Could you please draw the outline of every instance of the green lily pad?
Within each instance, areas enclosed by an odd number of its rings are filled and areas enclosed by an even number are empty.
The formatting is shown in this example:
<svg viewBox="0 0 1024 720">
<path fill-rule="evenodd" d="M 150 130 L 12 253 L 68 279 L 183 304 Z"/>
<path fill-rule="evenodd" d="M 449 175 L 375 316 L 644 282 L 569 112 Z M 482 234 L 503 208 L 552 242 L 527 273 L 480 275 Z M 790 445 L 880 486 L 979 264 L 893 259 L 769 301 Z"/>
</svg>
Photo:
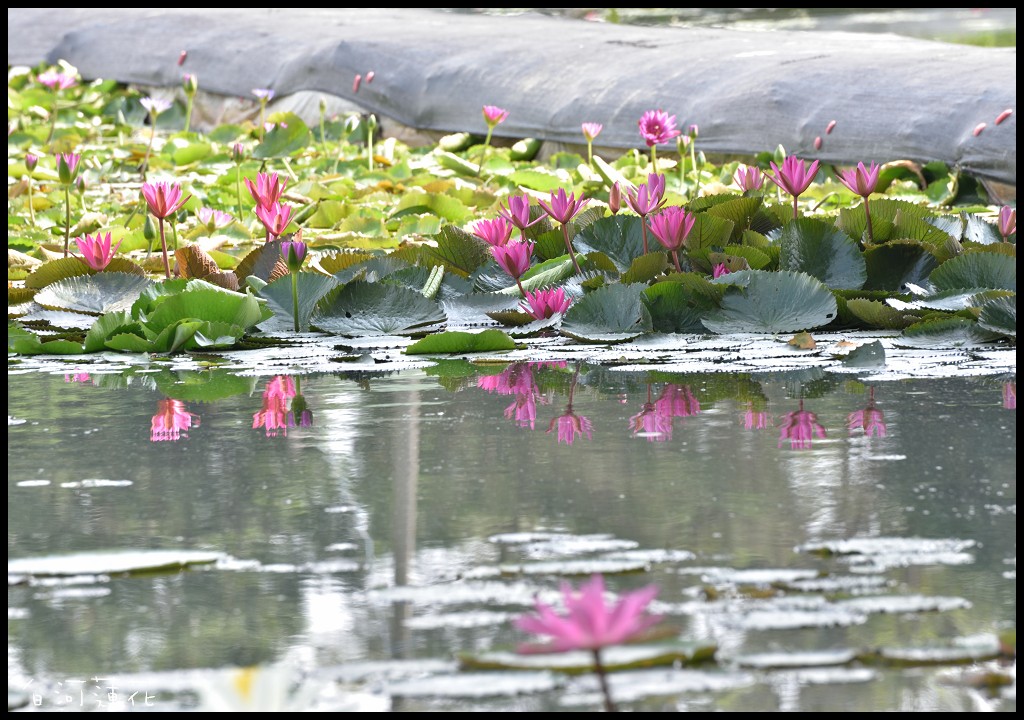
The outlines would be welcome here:
<svg viewBox="0 0 1024 720">
<path fill-rule="evenodd" d="M 719 303 L 724 291 L 723 287 L 712 283 L 698 273 L 687 273 L 680 275 L 674 275 L 670 281 L 659 282 L 644 290 L 643 299 L 650 313 L 654 331 L 666 333 L 707 333 L 702 320 L 709 312 L 719 307 Z"/>
<path fill-rule="evenodd" d="M 354 336 L 403 334 L 413 332 L 418 328 L 444 322 L 446 318 L 437 303 L 410 289 L 389 284 L 354 281 L 331 292 L 320 301 L 310 320 L 310 325 L 329 333 Z"/>
<path fill-rule="evenodd" d="M 900 338 L 900 343 L 915 346 L 941 345 L 951 347 L 975 346 L 993 342 L 1001 338 L 1003 334 L 987 330 L 974 321 L 958 317 L 923 321 L 910 326 L 904 330 Z"/>
<path fill-rule="evenodd" d="M 301 331 L 309 330 L 309 322 L 318 302 L 329 292 L 339 284 L 335 277 L 311 272 L 301 272 L 297 274 L 298 313 L 299 327 Z M 292 281 L 292 275 L 289 274 L 270 283 L 259 290 L 258 294 L 268 300 L 268 306 L 274 313 L 276 318 L 290 329 L 294 328 Z"/>
<path fill-rule="evenodd" d="M 837 303 L 831 292 L 821 282 L 807 274 L 786 271 L 772 272 L 749 270 L 722 276 L 716 282 L 725 285 L 730 285 L 722 299 L 720 308 L 711 311 L 702 321 L 707 330 L 720 334 L 739 332 L 758 333 L 785 333 L 809 330 L 829 324 L 836 317 Z"/>
<path fill-rule="evenodd" d="M 490 352 L 516 349 L 516 344 L 509 336 L 500 330 L 489 329 L 476 333 L 449 331 L 434 334 L 426 337 L 410 345 L 404 352 L 409 355 L 418 354 L 443 354 L 477 352 Z"/>
<path fill-rule="evenodd" d="M 867 278 L 863 286 L 864 290 L 878 290 L 899 291 L 908 283 L 920 285 L 938 265 L 938 259 L 924 246 L 919 243 L 895 241 L 884 245 L 874 246 L 865 251 L 864 258 L 866 265 Z"/>
<path fill-rule="evenodd" d="M 1016 298 L 1015 293 L 1013 296 L 996 298 L 988 301 L 981 307 L 981 312 L 978 318 L 978 324 L 984 329 L 1010 337 L 1016 338 Z"/>
<path fill-rule="evenodd" d="M 818 279 L 831 289 L 860 289 L 864 284 L 867 276 L 865 260 L 856 242 L 847 235 L 830 224 L 813 218 L 804 218 L 785 224 L 779 238 L 781 248 L 780 269 L 805 273 Z"/>
<path fill-rule="evenodd" d="M 153 282 L 147 278 L 120 272 L 102 272 L 97 274 L 76 276 L 47 285 L 35 295 L 35 301 L 44 307 L 99 314 L 129 309 L 139 296 Z"/>
<path fill-rule="evenodd" d="M 266 132 L 262 142 L 253 149 L 252 157 L 258 159 L 265 159 L 289 157 L 297 154 L 308 146 L 312 137 L 308 127 L 298 115 L 290 113 L 275 113 L 268 117 L 268 121 L 276 123 L 272 129 Z"/>
<path fill-rule="evenodd" d="M 609 285 L 593 290 L 572 304 L 564 316 L 561 331 L 565 335 L 584 342 L 622 342 L 652 330 L 653 326 L 650 314 L 641 299 L 645 286 L 641 284 Z"/>
<path fill-rule="evenodd" d="M 922 312 L 908 309 L 897 309 L 883 302 L 864 298 L 854 298 L 845 301 L 846 310 L 852 315 L 863 322 L 865 326 L 872 328 L 891 329 L 903 329 L 921 320 Z"/>
<path fill-rule="evenodd" d="M 452 225 L 445 225 L 436 237 L 437 247 L 423 246 L 420 253 L 427 264 L 441 264 L 449 271 L 463 277 L 467 277 L 490 259 L 490 255 L 484 243 L 470 234 Z"/>
<path fill-rule="evenodd" d="M 582 253 L 601 252 L 612 260 L 619 273 L 626 273 L 636 259 L 643 255 L 642 221 L 637 216 L 618 215 L 610 217 L 602 218 L 592 223 L 579 232 L 573 239 L 573 246 Z M 658 240 L 649 232 L 649 246 L 658 247 Z"/>
<path fill-rule="evenodd" d="M 938 291 L 960 289 L 982 288 L 1001 289 L 1016 291 L 1016 257 L 990 252 L 973 252 L 960 255 L 943 263 L 930 274 L 929 279 Z"/>
<path fill-rule="evenodd" d="M 650 667 L 660 667 L 711 661 L 717 651 L 716 645 L 693 642 L 658 645 L 627 645 L 604 648 L 601 654 L 602 663 L 607 671 L 622 671 Z M 574 675 L 593 672 L 593 654 L 586 651 L 576 651 L 557 653 L 538 653 L 524 654 L 498 651 L 478 654 L 464 653 L 458 657 L 463 670 L 547 670 Z"/>
<path fill-rule="evenodd" d="M 118 551 L 80 553 L 8 560 L 8 574 L 37 577 L 51 577 L 85 575 L 116 575 L 179 569 L 193 565 L 209 565 L 223 558 L 222 553 L 190 550 L 122 550 Z"/>
</svg>

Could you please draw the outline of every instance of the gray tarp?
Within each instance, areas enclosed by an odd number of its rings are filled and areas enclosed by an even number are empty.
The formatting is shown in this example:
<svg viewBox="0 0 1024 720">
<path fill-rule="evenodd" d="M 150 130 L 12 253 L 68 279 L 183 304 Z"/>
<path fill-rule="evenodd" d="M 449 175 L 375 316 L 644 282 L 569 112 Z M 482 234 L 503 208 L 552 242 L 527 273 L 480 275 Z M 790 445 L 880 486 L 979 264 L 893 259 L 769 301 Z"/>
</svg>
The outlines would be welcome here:
<svg viewBox="0 0 1024 720">
<path fill-rule="evenodd" d="M 1016 186 L 1016 113 L 997 127 L 994 118 L 1016 103 L 1016 48 L 977 48 L 881 34 L 782 31 L 752 32 L 719 29 L 627 26 L 532 15 L 495 17 L 427 9 L 150 9 L 8 8 L 8 60 L 11 65 L 33 65 L 65 59 L 87 78 L 105 78 L 151 86 L 179 86 L 183 70 L 196 73 L 203 91 L 251 98 L 252 88 L 274 88 L 279 96 L 306 90 L 336 96 L 414 129 L 483 132 L 482 105 L 498 105 L 510 113 L 494 134 L 580 145 L 582 121 L 603 122 L 600 145 L 613 148 L 644 147 L 636 127 L 644 111 L 661 108 L 677 116 L 681 126 L 700 125 L 699 149 L 710 153 L 751 154 L 783 144 L 790 153 L 834 163 L 904 159 L 948 162 L 978 176 Z M 376 76 L 353 93 L 353 76 L 370 72 Z M 189 52 L 184 68 L 176 64 L 182 49 Z M 824 136 L 829 121 L 838 121 L 833 134 Z M 818 135 L 826 140 L 819 152 L 813 148 Z M 988 126 L 976 137 L 979 122 Z"/>
</svg>

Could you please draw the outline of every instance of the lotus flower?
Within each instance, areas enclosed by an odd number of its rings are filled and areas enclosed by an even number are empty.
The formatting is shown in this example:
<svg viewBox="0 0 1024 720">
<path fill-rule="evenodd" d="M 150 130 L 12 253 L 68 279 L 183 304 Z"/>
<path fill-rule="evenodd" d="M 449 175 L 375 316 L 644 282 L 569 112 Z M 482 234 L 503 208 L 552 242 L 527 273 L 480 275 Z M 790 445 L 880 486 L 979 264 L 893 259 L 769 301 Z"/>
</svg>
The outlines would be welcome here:
<svg viewBox="0 0 1024 720">
<path fill-rule="evenodd" d="M 526 195 L 511 195 L 507 201 L 507 209 L 504 207 L 499 207 L 499 215 L 507 220 L 520 230 L 522 240 L 526 241 L 526 230 L 539 222 L 543 219 L 543 214 L 532 220 L 531 221 L 530 198 Z"/>
<path fill-rule="evenodd" d="M 485 241 L 488 245 L 495 246 L 503 246 L 510 240 L 513 228 L 513 224 L 503 215 L 495 219 L 489 220 L 480 220 L 473 227 L 473 234 Z"/>
<path fill-rule="evenodd" d="M 1016 213 L 1015 208 L 1008 206 L 1004 206 L 1000 209 L 999 218 L 999 230 L 1005 242 L 1011 235 L 1015 234 L 1016 228 Z"/>
<path fill-rule="evenodd" d="M 551 192 L 549 202 L 538 200 L 539 204 L 550 217 L 562 225 L 564 242 L 577 274 L 581 271 L 576 259 L 568 233 L 567 225 L 591 200 L 581 196 L 578 200 L 573 193 L 566 195 L 565 190 L 560 187 L 557 192 Z"/>
<path fill-rule="evenodd" d="M 820 439 L 826 438 L 825 428 L 817 422 L 817 414 L 804 410 L 804 402 L 801 399 L 798 411 L 792 411 L 783 415 L 783 423 L 781 427 L 778 447 L 781 447 L 784 440 L 789 439 L 791 449 L 810 449 L 812 439 L 815 435 Z"/>
<path fill-rule="evenodd" d="M 113 258 L 121 242 L 111 248 L 111 232 L 105 234 L 97 233 L 93 236 L 87 234 L 80 238 L 74 238 L 83 259 L 90 268 L 97 271 L 103 271 Z"/>
<path fill-rule="evenodd" d="M 855 194 L 865 198 L 875 192 L 878 183 L 880 167 L 877 163 L 872 162 L 868 169 L 861 161 L 857 167 L 844 170 L 839 173 L 838 179 Z"/>
<path fill-rule="evenodd" d="M 191 195 L 182 198 L 181 186 L 177 183 L 161 182 L 148 182 L 143 184 L 142 191 L 151 212 L 154 216 L 161 220 L 174 214 L 190 199 Z"/>
<path fill-rule="evenodd" d="M 571 297 L 567 296 L 562 288 L 532 291 L 525 291 L 524 296 L 525 300 L 520 305 L 522 309 L 536 319 L 541 320 L 547 319 L 556 314 L 563 314 L 572 303 Z"/>
<path fill-rule="evenodd" d="M 665 202 L 664 197 L 666 179 L 664 175 L 652 173 L 648 176 L 648 182 L 640 185 L 638 189 L 628 189 L 626 199 L 627 205 L 644 220 L 648 215 L 662 207 Z M 646 223 L 643 223 L 643 252 L 647 255 L 648 249 Z"/>
<path fill-rule="evenodd" d="M 525 291 L 522 287 L 520 279 L 530 266 L 534 243 L 518 241 L 510 241 L 503 245 L 496 245 L 491 248 L 493 256 L 502 269 L 516 280 L 521 292 L 525 295 Z"/>
<path fill-rule="evenodd" d="M 742 164 L 737 167 L 733 177 L 735 184 L 745 192 L 759 190 L 762 188 L 764 176 L 759 168 Z"/>
<path fill-rule="evenodd" d="M 52 68 L 40 73 L 37 77 L 37 81 L 55 91 L 62 90 L 72 87 L 77 84 L 77 78 L 72 74 L 58 71 Z"/>
<path fill-rule="evenodd" d="M 510 112 L 494 105 L 485 105 L 483 108 L 483 114 L 485 121 L 489 128 L 493 128 L 506 120 Z"/>
<path fill-rule="evenodd" d="M 714 279 L 718 278 L 731 273 L 730 269 L 724 263 L 714 264 L 712 274 Z"/>
<path fill-rule="evenodd" d="M 639 133 L 649 147 L 653 147 L 658 144 L 663 144 L 668 142 L 681 134 L 681 131 L 676 128 L 676 116 L 661 110 L 649 110 L 643 114 L 638 123 Z"/>
<path fill-rule="evenodd" d="M 283 234 L 290 221 L 291 207 L 276 202 L 274 205 L 268 208 L 261 205 L 256 205 L 255 212 L 257 216 L 265 226 L 269 240 L 279 237 Z"/>
<path fill-rule="evenodd" d="M 799 195 L 806 191 L 813 181 L 819 166 L 819 161 L 816 160 L 806 166 L 805 162 L 794 156 L 787 156 L 780 169 L 773 160 L 769 163 L 776 175 L 767 175 L 776 185 L 793 197 L 794 211 L 794 219 L 798 218 L 798 207 L 797 202 Z"/>
<path fill-rule="evenodd" d="M 672 206 L 651 217 L 650 221 L 651 231 L 665 248 L 671 252 L 677 272 L 682 272 L 678 257 L 679 250 L 683 248 L 687 239 L 695 224 L 696 218 L 694 214 L 690 213 L 683 208 Z"/>
<path fill-rule="evenodd" d="M 245 178 L 245 184 L 258 206 L 266 208 L 271 208 L 280 201 L 287 183 L 287 179 L 282 180 L 277 173 L 261 173 L 257 174 L 256 183 L 252 182 L 249 178 Z"/>
<path fill-rule="evenodd" d="M 210 232 L 226 227 L 234 222 L 234 218 L 228 213 L 207 207 L 197 209 L 196 214 L 201 224 Z"/>
</svg>

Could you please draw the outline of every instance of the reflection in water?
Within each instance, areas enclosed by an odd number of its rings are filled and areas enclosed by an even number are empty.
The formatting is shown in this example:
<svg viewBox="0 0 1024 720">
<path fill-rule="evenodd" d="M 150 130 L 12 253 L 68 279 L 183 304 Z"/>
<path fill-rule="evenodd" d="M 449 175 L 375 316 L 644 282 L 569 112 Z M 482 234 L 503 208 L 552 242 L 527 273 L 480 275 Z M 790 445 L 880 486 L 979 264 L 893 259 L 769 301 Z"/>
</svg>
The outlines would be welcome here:
<svg viewBox="0 0 1024 720">
<path fill-rule="evenodd" d="M 297 391 L 295 382 L 290 376 L 276 376 L 267 382 L 263 395 L 263 404 L 261 410 L 253 415 L 253 428 L 265 428 L 266 437 L 287 436 L 287 429 L 296 425 L 296 408 L 295 399 L 299 400 L 298 412 L 300 425 L 307 426 L 312 424 L 312 414 L 306 407 L 305 400 Z M 292 410 L 289 412 L 289 401 L 292 401 Z"/>
<path fill-rule="evenodd" d="M 782 447 L 784 440 L 789 439 L 791 449 L 807 449 L 811 447 L 812 438 L 816 434 L 819 439 L 824 439 L 826 435 L 825 428 L 817 422 L 817 414 L 804 410 L 804 403 L 801 399 L 798 411 L 792 411 L 783 415 L 778 447 Z"/>
<path fill-rule="evenodd" d="M 543 367 L 565 367 L 565 362 L 549 363 L 534 363 L 512 363 L 501 374 L 484 376 L 478 379 L 478 386 L 492 393 L 515 395 L 515 401 L 505 409 L 505 418 L 514 419 L 518 427 L 534 429 L 536 418 L 536 407 L 538 400 L 543 404 L 550 402 L 543 397 L 534 377 L 533 369 Z"/>
<path fill-rule="evenodd" d="M 592 438 L 592 421 L 585 416 L 577 415 L 573 410 L 573 401 L 579 377 L 579 363 L 575 368 L 568 394 L 567 408 L 563 414 L 552 419 L 547 432 L 549 433 L 557 427 L 557 439 L 559 443 L 564 442 L 568 445 L 572 445 L 578 435 L 585 434 L 588 440 Z"/>
<path fill-rule="evenodd" d="M 687 417 L 699 414 L 700 404 L 688 386 L 681 386 L 668 383 L 657 400 L 652 402 L 651 385 L 647 385 L 647 399 L 640 412 L 630 417 L 630 426 L 634 436 L 647 437 L 649 442 L 662 442 L 672 439 L 673 419 L 677 417 Z"/>
<path fill-rule="evenodd" d="M 64 379 L 66 383 L 87 383 L 91 381 L 91 377 L 89 373 L 77 373 L 73 374 L 65 374 Z"/>
<path fill-rule="evenodd" d="M 1003 405 L 1004 409 L 1016 410 L 1016 386 L 1015 382 L 1006 382 L 1003 386 Z"/>
<path fill-rule="evenodd" d="M 744 428 L 748 430 L 758 429 L 764 429 L 772 425 L 771 417 L 767 410 L 755 410 L 753 401 L 748 401 L 746 410 L 743 416 L 743 422 Z"/>
<path fill-rule="evenodd" d="M 189 412 L 182 400 L 168 399 L 158 400 L 158 412 L 151 417 L 151 442 L 174 441 L 188 437 L 188 431 L 194 424 L 197 428 L 200 424 L 200 415 Z"/>
<path fill-rule="evenodd" d="M 886 437 L 886 427 L 883 412 L 875 407 L 874 388 L 869 389 L 869 399 L 868 404 L 864 409 L 848 414 L 848 427 L 851 432 L 861 427 L 867 437 L 875 436 Z"/>
<path fill-rule="evenodd" d="M 290 427 L 311 427 L 313 424 L 313 415 L 303 394 L 301 388 L 301 378 L 295 378 L 295 394 L 291 401 L 290 409 L 287 415 L 287 422 Z"/>
</svg>

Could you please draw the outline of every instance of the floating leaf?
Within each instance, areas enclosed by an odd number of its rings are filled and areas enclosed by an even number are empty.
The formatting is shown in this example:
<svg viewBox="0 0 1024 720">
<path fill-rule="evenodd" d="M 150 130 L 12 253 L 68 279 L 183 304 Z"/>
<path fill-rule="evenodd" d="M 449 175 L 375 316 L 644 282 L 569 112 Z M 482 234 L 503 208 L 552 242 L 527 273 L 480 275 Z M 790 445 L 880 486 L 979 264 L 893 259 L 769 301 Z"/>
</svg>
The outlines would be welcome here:
<svg viewBox="0 0 1024 720">
<path fill-rule="evenodd" d="M 846 308 L 852 315 L 861 320 L 869 327 L 887 329 L 903 329 L 921 320 L 921 313 L 908 310 L 898 310 L 883 302 L 859 298 L 846 300 Z"/>
<path fill-rule="evenodd" d="M 1015 294 L 1011 297 L 1003 297 L 990 300 L 981 306 L 981 312 L 978 318 L 978 324 L 986 330 L 1015 338 L 1016 334 L 1016 298 Z"/>
<path fill-rule="evenodd" d="M 96 319 L 86 335 L 84 346 L 85 352 L 97 352 L 108 348 L 107 341 L 116 335 L 125 334 L 132 334 L 137 336 L 141 339 L 145 337 L 143 326 L 126 311 L 107 313 Z M 113 349 L 122 350 L 118 347 Z M 148 349 L 148 340 L 146 345 Z"/>
<path fill-rule="evenodd" d="M 876 340 L 857 347 L 846 355 L 843 359 L 843 364 L 848 367 L 876 367 L 885 365 L 885 352 L 884 347 L 880 341 Z"/>
<path fill-rule="evenodd" d="M 331 292 L 321 301 L 310 320 L 311 325 L 326 332 L 337 334 L 358 336 L 373 335 L 387 335 L 407 333 L 423 326 L 444 322 L 446 318 L 437 303 L 424 297 L 421 293 L 400 286 L 354 281 Z"/>
<path fill-rule="evenodd" d="M 652 329 L 651 317 L 641 298 L 645 286 L 641 284 L 626 285 L 609 285 L 592 291 L 573 303 L 564 316 L 561 330 L 563 334 L 585 342 L 618 342 L 633 338 Z"/>
<path fill-rule="evenodd" d="M 442 264 L 448 271 L 453 272 L 462 277 L 467 277 L 488 260 L 490 255 L 484 243 L 468 233 L 452 225 L 445 225 L 436 237 L 437 247 L 424 246 L 421 251 L 425 261 L 431 264 Z"/>
<path fill-rule="evenodd" d="M 785 224 L 778 239 L 781 248 L 780 269 L 796 272 L 802 272 L 817 278 L 830 288 L 845 289 L 858 289 L 863 286 L 866 278 L 865 260 L 856 242 L 847 235 L 830 224 L 813 218 L 804 218 Z"/>
<path fill-rule="evenodd" d="M 806 332 L 798 333 L 786 343 L 800 350 L 812 350 L 816 348 L 816 342 L 810 334 Z"/>
<path fill-rule="evenodd" d="M 734 243 L 740 241 L 745 231 L 749 229 L 753 220 L 761 206 L 763 201 L 762 196 L 752 196 L 748 197 L 742 197 L 718 203 L 708 209 L 706 214 L 732 222 L 733 226 L 730 241 Z"/>
<path fill-rule="evenodd" d="M 255 147 L 251 156 L 256 159 L 286 158 L 296 154 L 305 149 L 310 144 L 311 134 L 307 125 L 299 116 L 290 112 L 285 113 L 273 113 L 267 120 L 276 124 L 264 136 L 262 142 Z"/>
<path fill-rule="evenodd" d="M 270 310 L 264 307 L 266 303 L 249 294 L 243 294 L 222 289 L 200 280 L 189 280 L 182 292 L 167 297 L 144 319 L 144 323 L 152 332 L 159 332 L 177 322 L 191 319 L 220 322 L 244 328 L 251 327 L 271 316 Z"/>
<path fill-rule="evenodd" d="M 651 667 L 669 666 L 712 660 L 717 650 L 716 645 L 695 643 L 686 644 L 676 643 L 661 645 L 638 645 L 612 646 L 603 649 L 601 655 L 602 664 L 607 671 L 623 671 Z M 571 651 L 558 653 L 528 654 L 501 652 L 488 652 L 477 655 L 465 653 L 458 657 L 463 670 L 548 670 L 569 674 L 585 674 L 593 671 L 593 654 L 586 651 Z"/>
<path fill-rule="evenodd" d="M 193 565 L 209 565 L 223 558 L 222 553 L 188 550 L 123 550 L 117 551 L 80 553 L 8 560 L 8 574 L 42 577 L 87 575 L 115 575 L 166 570 L 176 570 Z"/>
<path fill-rule="evenodd" d="M 475 333 L 455 331 L 447 331 L 430 335 L 410 345 L 405 351 L 406 355 L 423 354 L 443 354 L 477 352 L 491 352 L 515 349 L 516 344 L 507 334 L 499 330 L 490 329 Z"/>
<path fill-rule="evenodd" d="M 722 276 L 717 282 L 730 286 L 722 298 L 720 308 L 711 311 L 702 321 L 705 327 L 713 332 L 721 334 L 736 332 L 767 333 L 783 333 L 814 329 L 828 324 L 835 318 L 837 311 L 836 300 L 826 287 L 816 279 L 806 274 L 785 271 L 773 272 L 751 270 Z"/>
<path fill-rule="evenodd" d="M 178 249 L 174 254 L 177 261 L 178 270 L 184 278 L 204 278 L 208 275 L 220 271 L 216 261 L 206 253 L 197 245 L 188 245 Z"/>
<path fill-rule="evenodd" d="M 669 333 L 707 333 L 701 319 L 711 310 L 717 308 L 724 291 L 723 287 L 711 283 L 703 276 L 695 273 L 672 276 L 672 281 L 665 281 L 657 283 L 645 290 L 643 298 L 651 316 L 653 329 L 658 332 Z"/>
<path fill-rule="evenodd" d="M 601 252 L 613 261 L 619 273 L 627 272 L 635 260 L 643 254 L 642 220 L 638 217 L 629 215 L 617 215 L 597 220 L 584 228 L 573 238 L 573 246 L 582 253 Z M 657 246 L 657 240 L 649 233 L 649 242 Z"/>
<path fill-rule="evenodd" d="M 297 285 L 300 331 L 306 331 L 309 327 L 309 322 L 317 303 L 339 283 L 334 277 L 311 272 L 300 272 L 297 276 Z M 268 300 L 268 306 L 279 320 L 285 323 L 290 328 L 294 327 L 292 284 L 292 276 L 289 274 L 270 283 L 259 290 L 258 294 Z"/>
<path fill-rule="evenodd" d="M 922 321 L 906 328 L 900 337 L 901 343 L 917 346 L 940 345 L 950 347 L 974 346 L 992 342 L 1001 338 L 1002 334 L 987 330 L 974 321 L 958 317 Z"/>
<path fill-rule="evenodd" d="M 318 264 L 323 270 L 329 274 L 334 275 L 342 270 L 364 262 L 379 256 L 375 254 L 366 252 L 338 252 L 327 255 L 323 255 L 318 260 Z"/>
<path fill-rule="evenodd" d="M 517 185 L 534 190 L 546 193 L 556 191 L 565 185 L 565 181 L 555 174 L 537 169 L 522 169 L 516 171 L 509 176 L 509 181 Z"/>
<path fill-rule="evenodd" d="M 419 213 L 430 213 L 451 223 L 462 223 L 473 217 L 474 213 L 455 197 L 440 193 L 431 193 L 411 191 L 405 194 L 398 203 L 396 210 L 398 212 L 412 208 L 416 208 Z"/>
<path fill-rule="evenodd" d="M 142 293 L 152 282 L 147 278 L 121 272 L 102 272 L 97 274 L 73 277 L 50 284 L 38 292 L 35 297 L 36 302 L 45 307 L 97 314 L 129 309 Z"/>
<path fill-rule="evenodd" d="M 256 276 L 266 283 L 288 274 L 288 269 L 281 255 L 280 247 L 281 241 L 275 240 L 258 246 L 244 257 L 234 271 L 240 284 L 244 284 L 248 276 Z"/>
<path fill-rule="evenodd" d="M 669 262 L 668 254 L 664 252 L 651 252 L 635 259 L 626 272 L 622 274 L 621 282 L 625 284 L 638 283 L 645 283 L 663 273 L 668 266 Z"/>
<path fill-rule="evenodd" d="M 1016 291 L 1016 258 L 991 252 L 973 252 L 964 254 L 946 261 L 932 272 L 929 279 L 938 291 L 958 289 L 987 288 Z"/>
<path fill-rule="evenodd" d="M 897 241 L 883 245 L 874 246 L 865 250 L 864 257 L 866 264 L 867 279 L 863 286 L 864 290 L 879 290 L 900 291 L 909 283 L 920 285 L 938 265 L 938 259 L 924 246 L 919 243 L 910 241 L 902 242 Z"/>
</svg>

